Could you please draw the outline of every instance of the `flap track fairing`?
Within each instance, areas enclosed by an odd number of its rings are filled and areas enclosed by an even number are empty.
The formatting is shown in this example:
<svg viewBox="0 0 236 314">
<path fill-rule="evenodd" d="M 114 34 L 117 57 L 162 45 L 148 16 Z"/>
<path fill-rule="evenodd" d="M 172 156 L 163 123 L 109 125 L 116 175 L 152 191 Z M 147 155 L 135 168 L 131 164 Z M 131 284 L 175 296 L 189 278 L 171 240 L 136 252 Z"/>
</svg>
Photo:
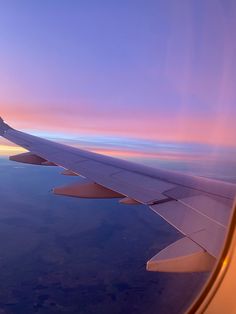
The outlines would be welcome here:
<svg viewBox="0 0 236 314">
<path fill-rule="evenodd" d="M 169 272 L 199 272 L 210 271 L 214 266 L 216 259 L 208 253 L 202 248 L 186 236 L 170 245 L 157 254 L 147 262 L 147 267 L 146 267 L 148 271 Z"/>
<path fill-rule="evenodd" d="M 64 186 L 55 188 L 53 189 L 53 193 L 57 195 L 61 195 L 68 196 L 83 198 L 95 198 L 99 199 L 100 198 L 119 198 L 123 197 L 123 195 L 104 187 L 98 184 L 93 182 L 88 182 L 86 179 L 86 182 L 78 182 Z"/>
</svg>

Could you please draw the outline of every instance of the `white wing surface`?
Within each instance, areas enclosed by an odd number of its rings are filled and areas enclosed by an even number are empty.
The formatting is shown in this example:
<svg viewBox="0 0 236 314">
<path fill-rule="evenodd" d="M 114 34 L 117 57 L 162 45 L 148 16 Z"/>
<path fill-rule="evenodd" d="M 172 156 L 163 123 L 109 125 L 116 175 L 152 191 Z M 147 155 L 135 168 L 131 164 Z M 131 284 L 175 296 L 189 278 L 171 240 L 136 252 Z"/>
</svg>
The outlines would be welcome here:
<svg viewBox="0 0 236 314">
<path fill-rule="evenodd" d="M 0 119 L 0 135 L 29 151 L 26 153 L 10 157 L 10 160 L 47 166 L 56 165 L 65 168 L 64 175 L 79 175 L 85 178 L 84 183 L 74 183 L 67 186 L 54 188 L 54 193 L 67 196 L 97 198 L 122 198 L 120 202 L 126 204 L 135 204 L 139 203 L 147 205 L 156 213 L 181 232 L 184 237 L 157 254 L 147 264 L 147 269 L 151 271 L 170 271 L 175 272 L 198 271 L 205 271 L 211 269 L 222 248 L 236 191 L 236 185 L 183 174 L 176 172 L 161 170 L 98 154 L 91 152 L 57 143 L 21 132 L 12 128 Z"/>
</svg>

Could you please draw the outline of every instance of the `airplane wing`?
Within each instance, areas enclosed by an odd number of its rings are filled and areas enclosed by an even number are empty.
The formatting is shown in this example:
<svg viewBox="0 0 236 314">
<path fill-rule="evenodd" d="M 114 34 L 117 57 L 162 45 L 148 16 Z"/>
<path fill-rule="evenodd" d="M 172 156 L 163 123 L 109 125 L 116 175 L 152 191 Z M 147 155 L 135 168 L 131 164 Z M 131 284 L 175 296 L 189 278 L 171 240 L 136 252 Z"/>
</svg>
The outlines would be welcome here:
<svg viewBox="0 0 236 314">
<path fill-rule="evenodd" d="M 10 159 L 16 161 L 47 166 L 56 165 L 64 168 L 64 175 L 79 175 L 85 177 L 84 182 L 80 182 L 61 187 L 54 188 L 53 193 L 60 195 L 93 198 L 121 198 L 120 202 L 124 204 L 145 204 L 183 234 L 183 238 L 172 244 L 157 254 L 147 262 L 147 270 L 154 271 L 182 272 L 207 271 L 213 268 L 216 259 L 220 254 L 226 234 L 226 230 L 229 220 L 236 191 L 236 185 L 193 176 L 186 175 L 176 172 L 157 169 L 87 151 L 57 143 L 21 132 L 12 128 L 1 119 L 0 124 L 0 135 L 12 142 L 28 150 L 29 152 L 10 157 Z"/>
</svg>

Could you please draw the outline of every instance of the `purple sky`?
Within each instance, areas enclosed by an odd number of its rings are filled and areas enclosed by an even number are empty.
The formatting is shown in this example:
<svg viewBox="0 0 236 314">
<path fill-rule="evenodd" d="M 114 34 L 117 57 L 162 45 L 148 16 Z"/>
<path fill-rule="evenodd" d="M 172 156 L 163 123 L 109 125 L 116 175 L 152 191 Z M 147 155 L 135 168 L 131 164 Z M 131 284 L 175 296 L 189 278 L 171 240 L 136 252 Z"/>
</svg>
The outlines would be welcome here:
<svg viewBox="0 0 236 314">
<path fill-rule="evenodd" d="M 43 131 L 64 134 L 106 135 L 152 139 L 165 141 L 192 142 L 235 145 L 236 84 L 236 43 L 235 39 L 236 21 L 236 2 L 227 0 L 183 0 L 179 1 L 139 0 L 112 1 L 110 0 L 52 1 L 2 0 L 0 6 L 0 112 L 3 117 L 14 125 L 31 131 Z"/>
</svg>

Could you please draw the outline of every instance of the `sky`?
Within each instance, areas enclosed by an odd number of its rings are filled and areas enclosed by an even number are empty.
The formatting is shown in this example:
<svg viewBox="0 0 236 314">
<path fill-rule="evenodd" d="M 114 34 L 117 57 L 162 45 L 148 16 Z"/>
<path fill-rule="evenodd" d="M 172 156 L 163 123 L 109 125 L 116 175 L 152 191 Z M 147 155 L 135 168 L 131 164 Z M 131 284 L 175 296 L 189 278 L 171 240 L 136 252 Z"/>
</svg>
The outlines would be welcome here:
<svg viewBox="0 0 236 314">
<path fill-rule="evenodd" d="M 69 0 L 32 1 L 26 0 L 0 0 L 0 115 L 13 126 L 37 135 L 43 134 L 47 137 L 69 142 L 70 138 L 84 139 L 88 142 L 94 139 L 95 145 L 98 138 L 108 144 L 114 139 L 120 145 L 128 139 L 131 143 L 139 141 L 139 147 L 143 149 L 144 141 L 152 141 L 156 143 L 188 143 L 209 144 L 215 147 L 224 146 L 236 146 L 235 136 L 236 132 L 235 116 L 236 112 L 236 43 L 235 39 L 236 19 L 236 2 L 229 0 L 122 0 L 118 1 L 104 0 Z M 0 152 L 6 154 L 13 149 L 7 142 L 0 140 Z"/>
</svg>

